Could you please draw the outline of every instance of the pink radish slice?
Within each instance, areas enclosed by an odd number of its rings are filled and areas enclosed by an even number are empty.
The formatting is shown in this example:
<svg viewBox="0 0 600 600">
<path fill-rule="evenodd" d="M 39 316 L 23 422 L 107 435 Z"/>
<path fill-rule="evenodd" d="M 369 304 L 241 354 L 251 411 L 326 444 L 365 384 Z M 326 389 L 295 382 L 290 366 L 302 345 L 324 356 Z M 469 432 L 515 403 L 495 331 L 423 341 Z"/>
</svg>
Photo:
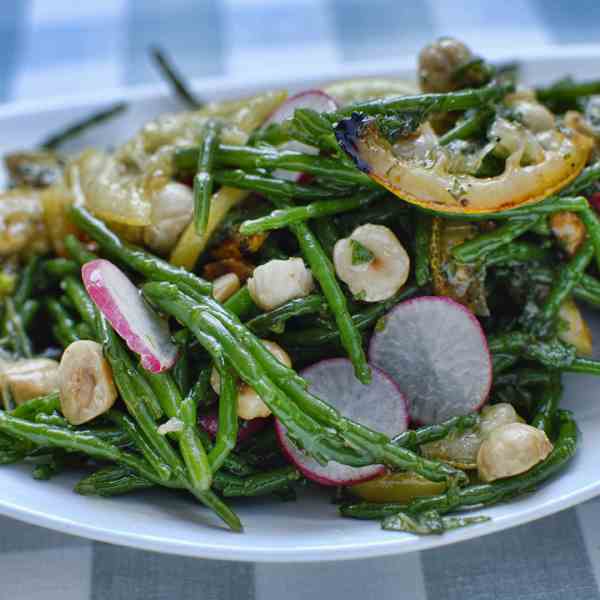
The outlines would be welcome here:
<svg viewBox="0 0 600 600">
<path fill-rule="evenodd" d="M 492 381 L 492 363 L 486 339 L 476 317 L 464 306 L 446 297 L 427 296 L 408 300 L 394 307 L 384 318 L 382 329 L 378 328 L 370 342 L 369 356 L 371 363 L 384 370 L 397 384 L 408 398 L 411 419 L 422 424 L 435 424 L 454 416 L 463 415 L 477 410 L 486 402 Z"/>
<path fill-rule="evenodd" d="M 319 90 L 310 90 L 296 94 L 289 98 L 271 114 L 269 118 L 265 121 L 264 126 L 274 123 L 280 123 L 294 116 L 294 111 L 298 108 L 306 108 L 314 110 L 318 112 L 330 112 L 335 111 L 338 107 L 337 102 L 330 96 Z M 282 150 L 291 150 L 307 154 L 316 155 L 320 152 L 318 149 L 300 142 L 294 141 L 289 141 L 277 147 Z M 302 177 L 302 173 L 295 172 L 279 169 L 272 172 L 274 177 L 281 179 L 298 182 Z"/>
<path fill-rule="evenodd" d="M 271 418 L 257 418 L 247 421 L 240 421 L 237 439 L 237 443 L 243 443 L 248 440 L 265 427 L 267 423 L 271 422 Z M 205 431 L 213 438 L 216 436 L 218 429 L 218 413 L 216 410 L 200 416 L 199 419 L 200 424 Z"/>
<path fill-rule="evenodd" d="M 138 289 L 120 269 L 107 260 L 98 259 L 86 263 L 82 268 L 82 278 L 87 291 L 94 303 L 103 314 L 120 337 L 124 339 L 130 349 L 140 355 L 141 363 L 146 370 L 156 373 L 169 369 L 174 365 L 177 355 L 177 348 L 171 341 L 168 326 L 145 302 Z"/>
<path fill-rule="evenodd" d="M 302 373 L 309 385 L 309 391 L 334 407 L 344 416 L 363 425 L 392 437 L 405 431 L 408 426 L 407 404 L 403 395 L 391 379 L 379 369 L 373 368 L 373 381 L 368 385 L 363 385 L 355 378 L 353 368 L 349 360 L 340 358 L 321 361 L 305 369 Z M 323 485 L 349 485 L 368 480 L 383 474 L 386 470 L 383 465 L 371 465 L 363 467 L 351 467 L 332 461 L 323 466 L 295 446 L 286 433 L 286 427 L 276 420 L 276 429 L 279 441 L 285 454 L 306 477 Z"/>
</svg>

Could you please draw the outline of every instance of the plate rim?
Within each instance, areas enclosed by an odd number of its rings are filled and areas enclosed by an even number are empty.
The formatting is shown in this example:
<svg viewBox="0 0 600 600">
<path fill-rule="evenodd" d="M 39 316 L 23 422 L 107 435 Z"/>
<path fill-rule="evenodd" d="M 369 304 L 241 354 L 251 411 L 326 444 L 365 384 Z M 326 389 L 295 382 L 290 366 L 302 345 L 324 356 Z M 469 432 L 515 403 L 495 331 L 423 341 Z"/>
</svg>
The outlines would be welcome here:
<svg viewBox="0 0 600 600">
<path fill-rule="evenodd" d="M 384 531 L 381 538 L 370 542 L 336 542 L 330 545 L 303 546 L 299 549 L 263 545 L 250 547 L 236 543 L 234 533 L 230 543 L 212 543 L 205 538 L 195 542 L 178 539 L 139 533 L 133 530 L 127 533 L 54 515 L 46 511 L 25 508 L 0 497 L 0 514 L 33 525 L 37 525 L 75 536 L 144 550 L 198 558 L 234 561 L 278 563 L 349 560 L 414 552 L 447 545 L 487 535 L 554 514 L 600 495 L 600 480 L 558 498 L 497 518 L 490 522 L 447 533 L 439 537 L 412 537 Z M 290 87 L 343 78 L 408 72 L 414 65 L 415 56 L 407 56 L 400 60 L 377 60 L 331 66 L 315 75 L 302 74 L 296 78 L 280 76 L 268 77 L 259 80 L 242 77 L 223 77 L 194 79 L 192 83 L 195 90 L 211 90 L 210 97 L 224 97 L 271 87 Z M 108 89 L 103 91 L 72 96 L 57 96 L 47 99 L 13 101 L 0 106 L 0 120 L 61 110 L 82 108 L 91 104 L 121 100 L 136 102 L 161 98 L 169 94 L 164 84 L 149 84 Z M 492 60 L 508 60 L 517 58 L 528 63 L 555 58 L 563 59 L 600 58 L 600 44 L 582 44 L 566 46 L 552 45 L 522 48 L 517 52 L 507 52 L 504 48 L 485 52 Z"/>
</svg>

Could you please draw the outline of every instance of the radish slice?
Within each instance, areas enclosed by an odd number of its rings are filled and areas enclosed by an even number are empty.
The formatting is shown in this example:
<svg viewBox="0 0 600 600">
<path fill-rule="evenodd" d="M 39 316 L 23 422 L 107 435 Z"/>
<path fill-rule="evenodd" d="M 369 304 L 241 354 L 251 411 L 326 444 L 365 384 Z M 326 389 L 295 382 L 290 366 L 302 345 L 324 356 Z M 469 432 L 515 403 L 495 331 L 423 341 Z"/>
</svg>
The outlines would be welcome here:
<svg viewBox="0 0 600 600">
<path fill-rule="evenodd" d="M 263 418 L 259 417 L 251 420 L 240 420 L 237 438 L 237 443 L 244 443 L 265 427 L 271 421 L 271 417 Z M 210 413 L 204 414 L 199 417 L 199 422 L 203 429 L 213 438 L 216 436 L 218 429 L 218 411 L 211 411 Z"/>
<path fill-rule="evenodd" d="M 353 367 L 349 360 L 340 358 L 322 361 L 305 369 L 302 373 L 309 385 L 309 391 L 318 396 L 335 408 L 344 416 L 354 421 L 392 437 L 406 430 L 408 426 L 408 413 L 405 398 L 393 381 L 384 373 L 377 368 L 373 368 L 373 381 L 368 385 L 363 385 L 355 378 Z M 286 428 L 276 420 L 276 429 L 279 441 L 285 454 L 306 477 L 323 485 L 349 485 L 371 479 L 383 474 L 386 470 L 383 465 L 371 465 L 363 467 L 351 467 L 332 461 L 323 466 L 296 447 L 286 434 Z"/>
<path fill-rule="evenodd" d="M 492 381 L 492 363 L 486 339 L 476 317 L 465 307 L 449 298 L 428 296 L 416 298 L 397 305 L 384 319 L 382 329 L 378 329 L 371 339 L 369 354 L 370 361 L 387 373 L 405 393 L 409 403 L 411 418 L 418 423 L 435 424 L 454 416 L 463 415 L 478 410 L 486 401 Z"/>
<path fill-rule="evenodd" d="M 107 319 L 114 329 L 125 341 L 131 350 L 140 355 L 141 363 L 146 370 L 156 373 L 169 369 L 174 365 L 177 355 L 177 348 L 171 341 L 167 323 L 154 312 L 143 299 L 138 289 L 120 269 L 107 260 L 99 259 L 86 263 L 82 268 L 82 278 L 87 291 L 94 303 Z"/>
<path fill-rule="evenodd" d="M 267 119 L 264 124 L 264 127 L 274 123 L 278 124 L 293 117 L 294 111 L 298 108 L 306 108 L 314 110 L 318 112 L 330 112 L 335 111 L 338 107 L 337 102 L 330 96 L 319 90 L 310 90 L 296 94 L 289 98 L 274 111 Z M 318 149 L 297 141 L 289 141 L 277 147 L 282 150 L 291 150 L 307 154 L 316 155 L 320 152 Z M 276 169 L 273 173 L 274 177 L 281 179 L 298 182 L 304 174 L 280 169 Z"/>
</svg>

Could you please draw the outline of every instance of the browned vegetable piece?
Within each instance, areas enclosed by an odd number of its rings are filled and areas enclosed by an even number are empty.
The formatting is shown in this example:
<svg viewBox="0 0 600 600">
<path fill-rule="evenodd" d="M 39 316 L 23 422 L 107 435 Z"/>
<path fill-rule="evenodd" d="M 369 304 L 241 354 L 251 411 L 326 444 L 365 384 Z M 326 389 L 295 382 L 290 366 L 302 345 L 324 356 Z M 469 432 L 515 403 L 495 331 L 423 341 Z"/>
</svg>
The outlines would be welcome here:
<svg viewBox="0 0 600 600">
<path fill-rule="evenodd" d="M 474 224 L 457 221 L 448 221 L 437 217 L 432 220 L 432 228 L 430 242 L 430 264 L 434 291 L 436 295 L 447 296 L 463 304 L 476 314 L 483 316 L 489 315 L 485 293 L 485 275 L 483 269 L 476 263 L 471 264 L 459 263 L 452 258 L 452 248 L 477 235 L 478 229 Z"/>
<path fill-rule="evenodd" d="M 550 226 L 553 233 L 559 241 L 567 253 L 571 256 L 575 254 L 586 236 L 586 228 L 577 214 L 570 212 L 562 212 L 551 215 L 550 220 Z"/>
<path fill-rule="evenodd" d="M 5 155 L 4 160 L 6 168 L 10 176 L 10 181 L 12 185 L 17 187 L 22 186 L 37 188 L 45 188 L 61 181 L 63 174 L 63 163 L 54 153 L 43 151 L 20 151 Z"/>
</svg>

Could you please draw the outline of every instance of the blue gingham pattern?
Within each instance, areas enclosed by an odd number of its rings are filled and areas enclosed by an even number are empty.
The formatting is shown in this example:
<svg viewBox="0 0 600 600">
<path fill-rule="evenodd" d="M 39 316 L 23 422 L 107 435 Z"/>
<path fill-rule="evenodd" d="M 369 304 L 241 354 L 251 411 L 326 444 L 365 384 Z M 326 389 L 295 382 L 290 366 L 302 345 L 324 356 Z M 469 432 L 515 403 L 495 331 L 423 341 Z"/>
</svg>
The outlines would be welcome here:
<svg viewBox="0 0 600 600">
<path fill-rule="evenodd" d="M 464 38 L 481 53 L 499 48 L 599 41 L 600 0 L 506 0 L 499 2 L 464 0 L 87 0 L 4 0 L 0 14 L 0 101 L 57 96 L 156 81 L 158 77 L 147 60 L 147 46 L 156 42 L 169 50 L 183 71 L 193 77 L 222 76 L 270 77 L 318 74 L 319 69 L 330 71 L 338 65 L 416 53 L 423 43 L 446 32 Z M 72 600 L 235 599 L 366 598 L 424 600 L 600 600 L 600 499 L 521 527 L 449 547 L 408 555 L 350 562 L 283 565 L 229 563 L 165 556 L 83 540 L 0 518 L 0 600 Z"/>
</svg>

